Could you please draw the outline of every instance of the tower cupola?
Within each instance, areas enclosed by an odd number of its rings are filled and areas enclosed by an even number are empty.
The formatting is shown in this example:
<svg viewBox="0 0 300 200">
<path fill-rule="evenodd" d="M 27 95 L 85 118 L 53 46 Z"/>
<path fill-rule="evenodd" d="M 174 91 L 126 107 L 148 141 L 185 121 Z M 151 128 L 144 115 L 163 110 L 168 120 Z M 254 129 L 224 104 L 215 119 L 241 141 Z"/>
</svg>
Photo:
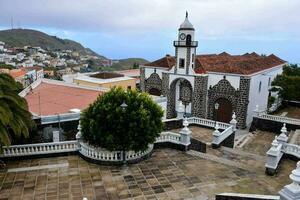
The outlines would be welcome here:
<svg viewBox="0 0 300 200">
<path fill-rule="evenodd" d="M 186 12 L 186 16 L 184 21 L 180 26 L 179 30 L 194 30 L 194 27 L 193 26 L 188 19 L 188 12 Z"/>
</svg>

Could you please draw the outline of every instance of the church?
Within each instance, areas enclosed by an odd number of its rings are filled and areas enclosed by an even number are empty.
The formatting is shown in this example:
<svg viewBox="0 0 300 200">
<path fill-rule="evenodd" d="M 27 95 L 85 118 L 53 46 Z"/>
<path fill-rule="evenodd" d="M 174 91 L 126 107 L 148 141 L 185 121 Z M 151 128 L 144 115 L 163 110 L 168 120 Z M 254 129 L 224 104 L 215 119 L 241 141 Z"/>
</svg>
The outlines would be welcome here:
<svg viewBox="0 0 300 200">
<path fill-rule="evenodd" d="M 187 12 L 185 19 L 178 29 L 178 36 L 177 40 L 173 42 L 175 49 L 175 57 L 169 55 L 140 67 L 140 87 L 143 92 L 147 92 L 152 95 L 167 97 L 166 118 L 174 118 L 177 116 L 178 108 L 184 106 L 184 111 L 187 116 L 193 116 L 215 120 L 228 123 L 231 119 L 232 113 L 235 112 L 237 121 L 237 127 L 243 129 L 250 125 L 252 120 L 253 112 L 258 104 L 260 110 L 267 110 L 269 91 L 272 82 L 276 75 L 281 74 L 283 67 L 287 62 L 272 54 L 267 56 L 261 55 L 254 53 L 248 53 L 241 55 L 231 55 L 225 52 L 218 54 L 197 55 L 197 49 L 198 43 L 195 39 L 195 30 L 188 18 Z"/>
</svg>

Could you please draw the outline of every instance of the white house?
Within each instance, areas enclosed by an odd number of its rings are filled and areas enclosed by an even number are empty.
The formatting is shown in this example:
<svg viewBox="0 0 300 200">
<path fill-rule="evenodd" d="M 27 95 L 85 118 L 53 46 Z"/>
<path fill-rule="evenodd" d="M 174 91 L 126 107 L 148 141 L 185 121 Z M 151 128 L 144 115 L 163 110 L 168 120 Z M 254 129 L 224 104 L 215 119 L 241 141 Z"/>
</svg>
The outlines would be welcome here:
<svg viewBox="0 0 300 200">
<path fill-rule="evenodd" d="M 172 118 L 177 116 L 178 106 L 180 101 L 184 104 L 186 115 L 195 116 L 213 119 L 225 122 L 229 122 L 234 111 L 237 114 L 238 128 L 244 128 L 251 123 L 253 111 L 258 103 L 260 109 L 266 109 L 269 93 L 269 88 L 272 81 L 277 75 L 282 73 L 282 67 L 287 63 L 273 54 L 268 56 L 261 56 L 255 53 L 239 55 L 231 55 L 225 52 L 220 54 L 196 55 L 196 50 L 198 43 L 195 39 L 195 31 L 193 26 L 188 19 L 188 14 L 183 22 L 180 26 L 178 36 L 178 40 L 174 41 L 175 53 L 174 57 L 167 55 L 160 59 L 141 67 L 141 90 L 157 96 L 163 95 L 167 97 L 167 118 Z"/>
<path fill-rule="evenodd" d="M 0 52 L 3 52 L 4 50 L 5 43 L 1 41 L 0 42 Z"/>
</svg>

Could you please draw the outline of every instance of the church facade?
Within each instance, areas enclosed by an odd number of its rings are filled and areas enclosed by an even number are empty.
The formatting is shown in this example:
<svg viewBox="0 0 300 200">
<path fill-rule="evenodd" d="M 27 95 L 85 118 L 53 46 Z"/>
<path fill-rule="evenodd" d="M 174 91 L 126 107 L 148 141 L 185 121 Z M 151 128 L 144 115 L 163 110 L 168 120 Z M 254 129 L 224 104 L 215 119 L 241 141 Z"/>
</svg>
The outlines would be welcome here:
<svg viewBox="0 0 300 200">
<path fill-rule="evenodd" d="M 231 55 L 225 52 L 219 54 L 197 55 L 196 52 L 198 43 L 195 39 L 195 29 L 189 21 L 187 14 L 184 21 L 180 26 L 178 33 L 178 39 L 173 42 L 175 49 L 175 57 L 168 55 L 144 66 L 140 67 L 141 76 L 140 86 L 142 91 L 159 96 L 163 95 L 167 97 L 167 103 L 166 118 L 173 118 L 177 116 L 179 106 L 183 104 L 186 115 L 212 119 L 224 122 L 229 122 L 234 111 L 236 113 L 237 125 L 238 128 L 245 128 L 251 123 L 254 110 L 257 104 L 262 110 L 267 108 L 269 90 L 272 81 L 277 75 L 282 73 L 282 67 L 287 63 L 272 54 L 268 56 L 261 56 L 255 53 L 240 55 Z"/>
</svg>

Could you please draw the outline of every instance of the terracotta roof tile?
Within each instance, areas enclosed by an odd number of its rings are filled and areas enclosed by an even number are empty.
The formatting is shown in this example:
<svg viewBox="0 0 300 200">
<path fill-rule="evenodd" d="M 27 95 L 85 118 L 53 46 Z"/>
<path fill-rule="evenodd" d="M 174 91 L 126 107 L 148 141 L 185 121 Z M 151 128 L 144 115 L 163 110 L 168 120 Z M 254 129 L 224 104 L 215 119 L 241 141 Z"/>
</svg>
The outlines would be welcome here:
<svg viewBox="0 0 300 200">
<path fill-rule="evenodd" d="M 20 77 L 25 75 L 26 73 L 24 71 L 20 70 L 10 70 L 9 75 L 13 77 L 14 78 Z"/>
<path fill-rule="evenodd" d="M 225 52 L 218 54 L 197 55 L 195 59 L 195 73 L 206 73 L 207 71 L 225 73 L 230 73 L 247 75 L 251 74 L 270 68 L 280 65 L 285 63 L 285 61 L 272 54 L 268 56 L 261 56 L 254 52 L 250 54 L 248 53 L 241 55 L 231 55 Z M 151 63 L 147 64 L 147 66 L 152 66 L 168 68 L 169 69 L 175 65 L 176 61 L 175 57 L 167 56 L 164 57 Z"/>
<path fill-rule="evenodd" d="M 75 108 L 80 109 L 84 109 L 88 107 L 90 103 L 94 102 L 98 96 L 103 92 L 98 91 L 73 87 L 59 85 L 46 83 L 42 82 L 42 83 L 25 96 L 29 106 L 30 111 L 36 114 L 46 115 L 50 115 L 68 113 L 70 110 Z"/>
<path fill-rule="evenodd" d="M 169 55 L 166 55 L 166 56 L 162 58 L 147 64 L 145 65 L 148 66 L 161 67 L 171 69 L 176 63 L 176 59 L 173 57 Z"/>
</svg>

